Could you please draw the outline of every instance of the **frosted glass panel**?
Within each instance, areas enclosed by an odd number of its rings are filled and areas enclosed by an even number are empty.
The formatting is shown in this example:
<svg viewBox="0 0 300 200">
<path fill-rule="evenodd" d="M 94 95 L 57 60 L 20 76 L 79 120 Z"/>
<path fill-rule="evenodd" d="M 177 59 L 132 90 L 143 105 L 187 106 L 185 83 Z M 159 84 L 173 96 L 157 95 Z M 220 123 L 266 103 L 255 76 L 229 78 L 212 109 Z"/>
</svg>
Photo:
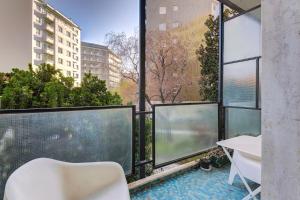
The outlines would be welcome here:
<svg viewBox="0 0 300 200">
<path fill-rule="evenodd" d="M 227 108 L 226 111 L 226 137 L 229 138 L 235 137 L 241 135 L 250 135 L 255 136 L 260 135 L 261 131 L 261 111 L 259 110 L 244 109 L 232 108 Z"/>
<path fill-rule="evenodd" d="M 185 105 L 163 106 L 155 107 L 155 151 L 156 165 L 157 165 L 193 154 L 216 145 L 218 137 L 218 106 L 215 104 L 203 104 L 199 105 Z"/>
<path fill-rule="evenodd" d="M 51 158 L 63 161 L 74 162 L 115 161 L 122 165 L 126 173 L 129 174 L 132 168 L 132 108 L 122 108 L 120 109 L 90 110 L 80 111 L 73 111 L 21 114 L 0 114 L 0 194 L 4 187 L 5 182 L 8 176 L 17 168 L 26 162 L 36 158 L 44 157 Z"/>
<path fill-rule="evenodd" d="M 224 106 L 229 106 L 252 107 L 256 107 L 256 60 L 251 60 L 249 61 L 241 62 L 237 63 L 224 65 L 224 73 L 223 94 Z"/>
<path fill-rule="evenodd" d="M 241 16 L 235 18 L 224 23 L 224 63 L 228 62 L 243 59 L 252 57 L 261 56 L 261 19 L 260 21 L 261 15 L 261 9 L 259 8 L 255 10 Z"/>
<path fill-rule="evenodd" d="M 231 2 L 239 7 L 244 10 L 248 10 L 257 6 L 261 4 L 261 0 L 230 0 Z"/>
</svg>

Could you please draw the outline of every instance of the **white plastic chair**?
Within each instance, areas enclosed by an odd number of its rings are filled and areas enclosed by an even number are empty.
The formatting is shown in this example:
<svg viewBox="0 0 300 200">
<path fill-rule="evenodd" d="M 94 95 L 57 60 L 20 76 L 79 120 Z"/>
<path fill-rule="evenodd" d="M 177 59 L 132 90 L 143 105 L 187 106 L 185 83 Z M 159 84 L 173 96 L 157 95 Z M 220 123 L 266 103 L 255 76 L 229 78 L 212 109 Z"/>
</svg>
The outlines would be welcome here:
<svg viewBox="0 0 300 200">
<path fill-rule="evenodd" d="M 4 200 L 130 200 L 129 192 L 124 172 L 122 168 L 119 164 L 111 162 L 85 163 L 68 163 L 45 158 L 41 158 L 29 162 L 17 169 L 9 178 L 6 184 L 4 198 Z"/>
<path fill-rule="evenodd" d="M 235 150 L 233 154 L 233 159 L 236 165 L 237 165 L 244 177 L 250 180 L 259 184 L 261 184 L 261 160 L 244 153 L 238 152 L 240 151 Z M 231 164 L 230 174 L 229 177 L 228 182 L 231 186 L 233 182 L 235 177 L 238 173 L 235 165 L 233 164 Z M 261 135 L 257 137 L 257 138 L 261 138 Z"/>
</svg>

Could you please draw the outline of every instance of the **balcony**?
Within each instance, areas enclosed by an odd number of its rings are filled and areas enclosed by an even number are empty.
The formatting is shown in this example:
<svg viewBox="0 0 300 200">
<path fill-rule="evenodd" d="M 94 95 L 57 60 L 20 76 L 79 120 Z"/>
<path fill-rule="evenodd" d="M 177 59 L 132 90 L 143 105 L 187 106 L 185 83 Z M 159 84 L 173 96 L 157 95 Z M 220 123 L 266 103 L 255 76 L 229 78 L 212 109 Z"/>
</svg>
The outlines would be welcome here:
<svg viewBox="0 0 300 200">
<path fill-rule="evenodd" d="M 46 37 L 46 42 L 50 44 L 54 44 L 54 38 L 48 35 Z"/>
<path fill-rule="evenodd" d="M 44 53 L 50 55 L 50 56 L 54 56 L 54 50 L 51 48 L 46 48 L 44 51 Z"/>
<path fill-rule="evenodd" d="M 255 157 L 253 163 L 263 165 L 266 181 L 263 186 L 266 191 L 264 195 L 274 195 L 280 198 L 267 198 L 271 199 L 297 199 L 298 177 L 299 155 L 299 87 L 298 66 L 299 56 L 292 52 L 298 52 L 296 27 L 300 27 L 294 23 L 293 34 L 288 31 L 283 33 L 273 31 L 281 27 L 277 19 L 276 26 L 265 24 L 271 39 L 264 36 L 263 41 L 275 45 L 268 48 L 266 44 L 262 45 L 270 51 L 263 51 L 267 57 L 263 64 L 270 62 L 268 66 L 262 65 L 261 48 L 261 31 L 260 6 L 248 10 L 249 0 L 246 6 L 234 6 L 234 0 L 223 0 L 243 14 L 224 20 L 220 14 L 219 35 L 220 58 L 218 102 L 185 102 L 173 104 L 154 104 L 145 109 L 145 63 L 142 59 L 139 81 L 140 108 L 138 112 L 135 106 L 116 106 L 15 110 L 0 110 L 0 187 L 2 191 L 9 176 L 19 167 L 36 158 L 45 157 L 67 162 L 78 163 L 112 161 L 120 164 L 127 178 L 132 200 L 194 199 L 239 200 L 248 195 L 250 190 L 259 188 L 261 183 L 249 181 L 250 189 L 244 186 L 244 180 L 238 177 L 234 179 L 233 184 L 228 184 L 230 166 L 226 157 L 216 145 L 219 141 L 244 135 L 259 136 L 263 126 L 264 134 L 263 151 L 267 156 L 263 159 Z M 83 173 L 76 169 L 73 174 L 63 173 L 68 180 L 79 179 L 82 185 L 102 184 L 103 179 L 93 179 L 93 172 Z M 62 190 L 67 190 L 68 194 L 75 194 L 79 185 L 68 184 L 66 188 L 54 183 L 54 185 Z M 92 195 L 111 192 L 110 185 L 103 190 L 95 187 Z M 210 169 L 199 168 L 199 160 L 208 165 L 216 165 Z M 32 178 L 35 170 L 21 176 L 18 183 L 22 183 L 22 176 Z M 270 13 L 264 15 L 265 19 L 273 19 L 273 11 L 268 9 Z M 280 186 L 283 190 L 269 190 L 272 184 Z M 41 187 L 49 182 L 37 176 Z M 48 87 L 49 91 L 60 87 L 54 83 Z M 34 195 L 36 188 L 29 185 L 29 189 Z M 261 91 L 261 79 L 264 84 L 263 88 L 271 91 Z M 250 197 L 245 199 L 260 199 L 259 195 Z M 288 21 L 292 15 L 287 15 L 282 22 Z M 145 47 L 141 46 L 141 55 L 146 52 Z M 288 39 L 289 34 L 297 42 L 292 42 Z M 50 195 L 51 187 L 44 187 Z M 252 155 L 246 153 L 245 157 L 252 159 Z M 224 8 L 222 3 L 219 10 L 223 13 Z M 232 154 L 236 155 L 242 150 L 238 149 Z M 263 101 L 263 111 L 261 105 L 261 98 L 264 94 Z M 222 165 L 218 165 L 218 158 L 222 161 Z M 116 177 L 112 172 L 108 177 Z M 291 9 L 286 5 L 284 11 Z M 284 56 L 279 55 L 286 49 Z M 265 4 L 266 8 L 274 6 Z M 278 176 L 267 177 L 271 174 Z M 146 11 L 142 8 L 142 15 Z M 277 37 L 283 41 L 276 41 Z M 262 68 L 267 71 L 261 73 Z M 243 173 L 237 171 L 241 177 Z M 56 171 L 56 175 L 63 174 Z M 112 194 L 118 194 L 117 190 Z"/>
<path fill-rule="evenodd" d="M 135 106 L 114 106 L 109 108 L 101 107 L 92 109 L 82 108 L 67 108 L 48 110 L 34 110 L 12 111 L 14 115 L 8 111 L 0 112 L 1 129 L 5 139 L 0 146 L 7 156 L 14 156 L 6 162 L 8 171 L 13 171 L 19 166 L 32 159 L 42 157 L 46 157 L 71 162 L 76 162 L 108 160 L 121 164 L 127 176 L 133 175 L 140 164 L 136 157 L 138 151 L 135 136 L 137 130 L 136 123 L 140 114 L 136 111 Z M 152 148 L 152 154 L 147 162 L 156 169 L 169 165 L 194 156 L 200 155 L 208 149 L 215 147 L 218 140 L 218 105 L 214 103 L 173 104 L 154 105 L 146 121 L 153 124 L 152 130 L 147 129 L 152 135 L 151 145 L 146 148 Z M 212 183 L 225 185 L 223 193 L 211 192 L 216 195 L 225 195 L 230 189 L 236 197 L 240 197 L 248 193 L 245 189 L 240 187 L 227 185 L 225 180 L 229 170 L 228 165 L 209 174 L 199 170 L 193 170 L 189 167 L 187 176 L 191 176 L 192 180 L 198 181 L 201 187 L 210 187 Z M 151 191 L 141 194 L 137 192 L 137 187 L 134 183 L 130 185 L 133 199 L 143 199 L 145 195 L 150 195 Z M 178 181 L 186 187 L 190 187 L 183 176 L 178 176 Z M 166 192 L 170 187 L 161 186 Z M 47 60 L 46 64 L 52 64 L 53 61 Z M 15 149 L 22 154 L 15 155 Z M 233 123 L 242 123 L 241 119 Z M 242 132 L 232 132 L 231 134 L 239 134 Z M 252 187 L 256 187 L 255 183 L 251 183 Z M 242 184 L 237 180 L 236 185 Z M 211 180 L 207 184 L 204 180 Z M 195 184 L 193 189 L 197 192 Z M 1 182 L 5 182 L 4 178 Z"/>
<path fill-rule="evenodd" d="M 51 22 L 54 22 L 55 19 L 54 15 L 48 12 L 46 14 L 46 19 Z"/>
<path fill-rule="evenodd" d="M 49 59 L 49 58 L 45 60 L 45 64 L 48 64 L 54 66 L 54 60 L 53 59 Z"/>
<path fill-rule="evenodd" d="M 45 26 L 46 31 L 51 32 L 49 33 L 54 33 L 54 26 L 50 25 L 51 24 L 46 24 L 46 28 Z"/>
</svg>

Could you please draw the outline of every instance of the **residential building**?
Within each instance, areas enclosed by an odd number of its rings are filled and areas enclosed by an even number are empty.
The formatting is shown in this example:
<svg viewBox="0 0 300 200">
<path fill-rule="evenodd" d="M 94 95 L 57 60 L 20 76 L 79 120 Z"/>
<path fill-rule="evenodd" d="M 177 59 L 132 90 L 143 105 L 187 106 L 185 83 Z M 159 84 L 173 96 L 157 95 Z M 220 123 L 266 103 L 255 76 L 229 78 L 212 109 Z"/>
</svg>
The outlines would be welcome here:
<svg viewBox="0 0 300 200">
<path fill-rule="evenodd" d="M 215 19 L 216 18 L 219 16 L 220 9 L 219 11 L 219 2 L 217 0 L 213 0 L 211 4 L 211 15 L 213 15 Z"/>
<path fill-rule="evenodd" d="M 11 0 L 0 6 L 0 25 L 2 28 L 0 41 L 1 45 L 0 50 L 0 70 L 4 72 L 10 72 L 13 67 L 17 67 L 23 69 L 27 69 L 28 64 L 30 63 L 35 67 L 40 64 L 45 63 L 53 65 L 58 69 L 66 76 L 70 76 L 74 78 L 76 86 L 80 85 L 81 80 L 80 53 L 80 36 L 81 32 L 78 25 L 48 4 L 41 0 L 25 0 L 21 3 L 17 0 Z"/>
<path fill-rule="evenodd" d="M 191 22 L 191 19 L 196 19 L 197 17 L 211 14 L 213 12 L 212 7 L 214 0 L 184 0 L 186 1 L 178 0 L 151 0 L 151 3 L 147 3 L 147 30 L 154 31 L 167 31 L 165 30 L 176 28 L 187 23 Z"/>
<path fill-rule="evenodd" d="M 108 89 L 115 88 L 119 86 L 121 79 L 121 73 L 120 73 L 122 62 L 119 56 L 113 53 L 108 47 L 97 44 L 82 42 L 81 45 L 81 54 L 82 52 L 81 59 L 81 75 L 83 79 L 85 73 L 90 73 L 96 76 L 100 79 L 106 81 Z"/>
</svg>

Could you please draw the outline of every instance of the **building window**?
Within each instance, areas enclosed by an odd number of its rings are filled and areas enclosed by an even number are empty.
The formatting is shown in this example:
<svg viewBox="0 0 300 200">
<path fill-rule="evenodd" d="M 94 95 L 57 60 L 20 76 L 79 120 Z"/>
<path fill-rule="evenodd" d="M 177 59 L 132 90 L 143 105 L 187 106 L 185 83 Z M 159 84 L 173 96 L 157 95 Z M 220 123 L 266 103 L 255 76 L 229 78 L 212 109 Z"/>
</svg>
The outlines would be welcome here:
<svg viewBox="0 0 300 200">
<path fill-rule="evenodd" d="M 58 26 L 58 29 L 60 33 L 63 33 L 63 28 L 60 26 Z"/>
<path fill-rule="evenodd" d="M 58 53 L 62 54 L 63 53 L 63 49 L 59 47 L 58 48 Z"/>
<path fill-rule="evenodd" d="M 36 53 L 36 58 L 37 60 L 41 60 L 41 54 L 40 53 Z"/>
<path fill-rule="evenodd" d="M 173 28 L 178 28 L 179 27 L 179 23 L 178 22 L 174 22 L 172 25 Z"/>
<path fill-rule="evenodd" d="M 70 39 L 71 35 L 71 34 L 68 30 L 67 32 L 67 35 Z"/>
<path fill-rule="evenodd" d="M 67 61 L 67 66 L 71 67 L 71 62 L 69 61 Z"/>
<path fill-rule="evenodd" d="M 42 23 L 42 19 L 40 17 L 36 17 L 36 22 L 40 24 Z"/>
<path fill-rule="evenodd" d="M 70 47 L 71 47 L 71 44 L 68 40 L 67 42 L 67 46 Z"/>
<path fill-rule="evenodd" d="M 166 14 L 167 10 L 167 8 L 165 7 L 160 7 L 159 10 L 159 14 L 163 15 Z"/>
<path fill-rule="evenodd" d="M 62 37 L 58 37 L 58 39 L 59 43 L 63 43 L 63 38 Z"/>
<path fill-rule="evenodd" d="M 63 64 L 63 59 L 59 58 L 58 57 L 58 62 L 59 64 Z"/>
<path fill-rule="evenodd" d="M 71 71 L 67 71 L 67 76 L 71 77 L 69 76 L 71 76 Z"/>
<path fill-rule="evenodd" d="M 166 27 L 167 28 L 165 23 L 161 24 L 159 24 L 159 31 L 166 31 Z"/>
<path fill-rule="evenodd" d="M 79 75 L 75 72 L 73 72 L 73 77 L 75 78 L 79 78 Z"/>
<path fill-rule="evenodd" d="M 37 5 L 37 10 L 41 12 L 42 11 L 42 7 L 39 5 Z"/>
<path fill-rule="evenodd" d="M 42 33 L 40 29 L 36 29 L 36 35 L 41 36 L 41 32 Z"/>
<path fill-rule="evenodd" d="M 36 41 L 36 45 L 37 47 L 41 47 L 41 42 L 37 40 Z"/>
<path fill-rule="evenodd" d="M 173 11 L 175 11 L 175 12 L 179 10 L 178 6 L 174 5 L 176 6 L 173 6 Z"/>
<path fill-rule="evenodd" d="M 71 52 L 69 51 L 67 51 L 67 56 L 70 57 L 71 57 Z"/>
</svg>

